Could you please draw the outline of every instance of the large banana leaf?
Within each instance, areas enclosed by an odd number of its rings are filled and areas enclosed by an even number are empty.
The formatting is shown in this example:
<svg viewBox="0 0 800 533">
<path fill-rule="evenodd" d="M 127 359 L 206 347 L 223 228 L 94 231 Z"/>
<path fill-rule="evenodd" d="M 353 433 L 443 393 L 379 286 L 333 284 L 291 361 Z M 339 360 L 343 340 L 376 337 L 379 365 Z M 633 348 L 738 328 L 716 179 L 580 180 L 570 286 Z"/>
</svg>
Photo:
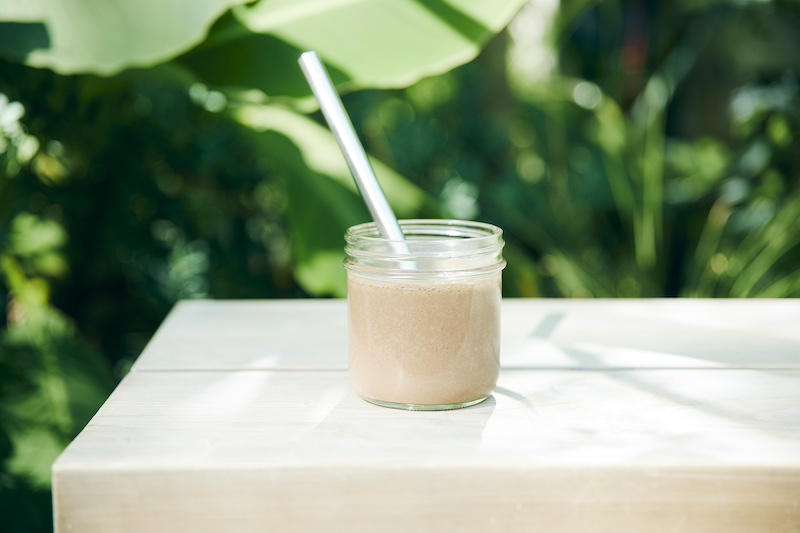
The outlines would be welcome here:
<svg viewBox="0 0 800 533">
<path fill-rule="evenodd" d="M 329 66 L 336 82 L 347 82 L 350 87 L 404 87 L 425 76 L 441 73 L 475 57 L 484 43 L 504 27 L 526 0 L 290 0 L 266 0 L 244 6 L 245 0 L 156 0 L 87 2 L 83 0 L 47 0 L 12 2 L 0 0 L 0 55 L 67 74 L 88 72 L 107 75 L 132 67 L 145 67 L 162 63 L 194 49 L 182 60 L 212 85 L 255 87 L 271 95 L 307 97 L 310 93 L 295 61 L 303 50 L 316 49 Z M 232 14 L 221 18 L 206 40 L 210 25 L 233 6 Z"/>
<path fill-rule="evenodd" d="M 233 8 L 233 18 L 218 26 L 207 43 L 186 57 L 184 61 L 209 82 L 218 85 L 242 85 L 259 88 L 271 96 L 307 97 L 311 93 L 296 64 L 297 57 L 305 50 L 316 50 L 328 66 L 335 83 L 343 90 L 368 87 L 405 87 L 424 77 L 444 72 L 475 57 L 488 39 L 503 29 L 526 0 L 450 0 L 274 0 Z"/>
<path fill-rule="evenodd" d="M 132 66 L 149 66 L 166 61 L 192 47 L 204 39 L 212 23 L 232 6 L 247 0 L 138 0 L 134 2 L 123 0 L 86 1 L 82 0 L 1 0 L 0 5 L 0 55 L 38 67 L 46 67 L 65 74 L 88 72 L 103 74 L 111 74 Z"/>
</svg>

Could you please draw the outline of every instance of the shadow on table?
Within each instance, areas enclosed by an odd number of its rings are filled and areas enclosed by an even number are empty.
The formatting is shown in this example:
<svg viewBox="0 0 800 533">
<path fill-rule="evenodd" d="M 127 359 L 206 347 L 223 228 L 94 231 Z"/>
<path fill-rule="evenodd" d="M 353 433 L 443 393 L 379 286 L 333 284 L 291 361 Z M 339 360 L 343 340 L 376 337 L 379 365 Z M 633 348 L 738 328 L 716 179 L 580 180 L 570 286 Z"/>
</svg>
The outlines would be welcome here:
<svg viewBox="0 0 800 533">
<path fill-rule="evenodd" d="M 581 331 L 571 323 L 569 313 L 548 313 L 537 322 L 514 358 L 514 366 L 504 365 L 504 371 L 513 377 L 516 372 L 533 371 L 539 373 L 538 385 L 516 381 L 522 386 L 496 387 L 496 393 L 511 399 L 535 418 L 545 412 L 552 414 L 558 402 L 585 407 L 572 414 L 579 417 L 591 412 L 583 421 L 593 421 L 600 425 L 630 416 L 632 412 L 612 398 L 600 397 L 592 400 L 591 393 L 629 396 L 644 401 L 653 408 L 684 415 L 671 418 L 679 429 L 697 422 L 683 419 L 691 413 L 704 414 L 708 423 L 784 438 L 800 429 L 795 411 L 785 409 L 797 395 L 791 391 L 800 381 L 800 343 L 787 339 L 767 339 L 763 334 L 745 333 L 732 340 L 716 329 L 688 328 L 691 334 L 682 338 L 682 328 L 670 323 L 651 325 L 647 335 L 621 326 L 619 332 L 602 330 Z M 595 407 L 605 403 L 607 410 L 594 411 Z M 564 424 L 564 420 L 549 420 L 554 424 Z M 622 389 L 604 384 L 623 384 Z"/>
<path fill-rule="evenodd" d="M 695 313 L 704 309 L 703 302 L 688 308 L 698 307 L 693 314 L 679 313 L 685 309 L 660 301 L 651 304 L 653 311 L 645 304 L 614 305 L 609 308 L 592 312 L 585 310 L 554 310 L 534 315 L 527 334 L 519 337 L 511 336 L 512 344 L 503 348 L 502 367 L 508 370 L 543 368 L 589 370 L 650 368 L 689 369 L 709 368 L 776 369 L 800 369 L 800 339 L 794 334 L 778 335 L 765 323 L 768 319 L 757 317 L 752 311 L 744 317 L 756 322 L 751 328 L 741 322 L 748 322 L 742 317 L 731 323 L 706 323 Z"/>
</svg>

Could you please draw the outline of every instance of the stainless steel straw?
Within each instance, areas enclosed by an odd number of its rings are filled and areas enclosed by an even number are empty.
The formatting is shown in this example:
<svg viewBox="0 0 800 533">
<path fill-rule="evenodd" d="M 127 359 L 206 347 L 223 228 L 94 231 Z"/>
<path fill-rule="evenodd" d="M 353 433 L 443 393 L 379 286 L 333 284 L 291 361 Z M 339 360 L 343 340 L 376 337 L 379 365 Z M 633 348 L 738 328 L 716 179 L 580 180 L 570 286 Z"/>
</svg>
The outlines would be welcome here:
<svg viewBox="0 0 800 533">
<path fill-rule="evenodd" d="M 359 140 L 351 122 L 324 66 L 314 50 L 302 54 L 298 61 L 304 74 L 343 153 L 360 192 L 383 238 L 391 240 L 405 240 L 404 235 L 390 206 L 378 182 L 373 169 Z"/>
</svg>

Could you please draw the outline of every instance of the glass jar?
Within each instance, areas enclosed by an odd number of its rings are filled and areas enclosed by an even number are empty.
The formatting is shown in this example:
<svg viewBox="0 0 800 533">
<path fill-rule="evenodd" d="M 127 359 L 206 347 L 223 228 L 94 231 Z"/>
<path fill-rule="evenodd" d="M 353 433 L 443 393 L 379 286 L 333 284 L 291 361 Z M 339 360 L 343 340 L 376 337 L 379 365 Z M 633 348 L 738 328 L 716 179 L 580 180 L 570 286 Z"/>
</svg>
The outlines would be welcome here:
<svg viewBox="0 0 800 533">
<path fill-rule="evenodd" d="M 504 267 L 502 229 L 489 224 L 455 220 L 407 220 L 399 222 L 407 240 L 393 241 L 381 237 L 374 223 L 359 224 L 346 231 L 346 265 L 348 281 L 349 374 L 356 390 L 366 400 L 380 406 L 412 410 L 441 410 L 465 407 L 479 403 L 491 394 L 499 375 L 501 272 Z"/>
</svg>

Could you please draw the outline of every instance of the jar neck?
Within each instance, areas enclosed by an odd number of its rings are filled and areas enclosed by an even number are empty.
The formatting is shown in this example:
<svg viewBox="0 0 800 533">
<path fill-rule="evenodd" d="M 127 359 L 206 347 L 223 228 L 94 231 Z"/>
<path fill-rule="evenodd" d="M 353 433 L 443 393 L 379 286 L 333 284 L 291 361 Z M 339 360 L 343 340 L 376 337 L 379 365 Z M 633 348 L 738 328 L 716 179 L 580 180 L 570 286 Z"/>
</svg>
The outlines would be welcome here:
<svg viewBox="0 0 800 533">
<path fill-rule="evenodd" d="M 503 241 L 501 229 L 493 225 L 477 222 L 453 220 L 400 220 L 400 225 L 406 238 L 400 242 L 382 238 L 373 222 L 351 227 L 346 234 L 346 255 L 345 266 L 350 272 L 366 275 L 396 278 L 447 278 L 481 276 L 500 271 L 505 265 L 502 255 Z"/>
</svg>

